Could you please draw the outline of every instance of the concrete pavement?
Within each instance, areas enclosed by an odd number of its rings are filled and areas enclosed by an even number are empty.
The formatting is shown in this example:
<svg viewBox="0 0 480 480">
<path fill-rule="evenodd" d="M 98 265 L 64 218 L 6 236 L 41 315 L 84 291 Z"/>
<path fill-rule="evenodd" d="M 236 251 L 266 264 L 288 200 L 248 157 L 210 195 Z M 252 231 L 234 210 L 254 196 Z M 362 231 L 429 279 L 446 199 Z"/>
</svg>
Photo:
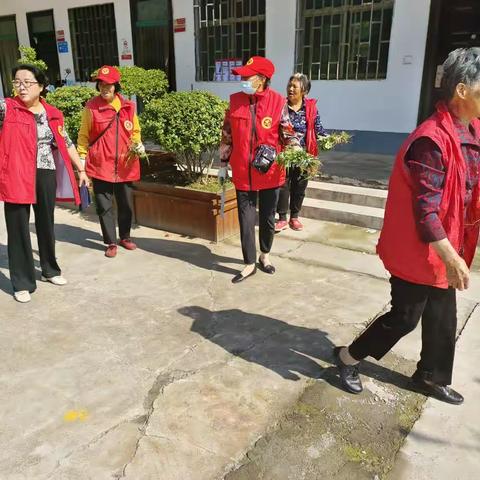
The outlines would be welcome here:
<svg viewBox="0 0 480 480">
<path fill-rule="evenodd" d="M 455 385 L 464 395 L 466 400 L 462 408 L 454 408 L 431 399 L 427 400 L 421 416 L 410 433 L 397 458 L 397 462 L 390 477 L 399 480 L 428 480 L 432 479 L 473 480 L 479 478 L 480 456 L 480 428 L 479 424 L 480 414 L 479 400 L 480 396 L 480 375 L 478 367 L 480 363 L 480 310 L 476 308 L 457 343 L 455 374 Z"/>
<path fill-rule="evenodd" d="M 277 274 L 271 277 L 260 272 L 245 283 L 233 286 L 229 279 L 242 266 L 237 240 L 219 245 L 141 227 L 132 232 L 140 248 L 132 253 L 121 249 L 116 259 L 105 259 L 97 222 L 71 211 L 57 209 L 57 255 L 69 284 L 62 288 L 40 282 L 30 304 L 22 305 L 12 300 L 8 275 L 4 221 L 0 217 L 0 297 L 1 325 L 0 406 L 2 413 L 0 436 L 1 480 L 98 480 L 120 478 L 131 480 L 218 480 L 239 466 L 260 438 L 273 429 L 298 400 L 311 382 L 316 382 L 331 370 L 331 347 L 348 341 L 387 305 L 389 287 L 386 274 L 377 258 L 369 254 L 375 233 L 313 222 L 305 234 L 277 236 L 274 246 Z M 476 277 L 473 289 L 458 300 L 462 327 L 480 300 L 480 281 Z M 418 353 L 418 337 L 410 336 L 394 352 L 408 371 Z M 386 386 L 373 375 L 367 383 L 369 391 L 381 396 Z M 335 386 L 326 383 L 329 392 L 337 392 Z M 470 354 L 471 344 L 459 357 Z"/>
</svg>

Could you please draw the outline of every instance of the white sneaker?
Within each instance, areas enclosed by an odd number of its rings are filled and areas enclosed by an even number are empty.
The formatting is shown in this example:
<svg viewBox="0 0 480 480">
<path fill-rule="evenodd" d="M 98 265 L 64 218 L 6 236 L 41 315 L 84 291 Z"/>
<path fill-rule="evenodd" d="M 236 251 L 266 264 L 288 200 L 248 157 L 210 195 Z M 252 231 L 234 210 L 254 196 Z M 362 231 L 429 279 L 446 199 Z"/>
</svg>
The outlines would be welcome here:
<svg viewBox="0 0 480 480">
<path fill-rule="evenodd" d="M 27 303 L 31 301 L 31 297 L 29 291 L 25 290 L 21 291 L 18 291 L 14 292 L 14 296 L 15 300 L 21 303 Z"/>
<path fill-rule="evenodd" d="M 45 282 L 49 282 L 53 284 L 58 286 L 62 286 L 68 283 L 66 279 L 64 277 L 60 276 L 56 276 L 47 278 L 42 275 L 41 280 Z"/>
</svg>

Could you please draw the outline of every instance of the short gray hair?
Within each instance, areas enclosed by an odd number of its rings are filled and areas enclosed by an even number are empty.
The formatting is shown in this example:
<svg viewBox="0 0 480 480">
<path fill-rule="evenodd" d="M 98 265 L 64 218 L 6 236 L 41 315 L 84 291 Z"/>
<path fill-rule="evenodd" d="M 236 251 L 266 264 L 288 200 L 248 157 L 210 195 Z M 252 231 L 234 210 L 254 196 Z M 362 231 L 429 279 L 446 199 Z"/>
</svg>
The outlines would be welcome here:
<svg viewBox="0 0 480 480">
<path fill-rule="evenodd" d="M 302 73 L 294 73 L 290 78 L 288 82 L 288 84 L 294 80 L 298 81 L 300 84 L 303 93 L 307 95 L 310 90 L 311 86 L 311 83 L 307 75 L 306 75 Z"/>
<path fill-rule="evenodd" d="M 473 47 L 471 48 L 460 48 L 451 52 L 443 64 L 443 74 L 441 84 L 442 94 L 445 100 L 451 100 L 455 93 L 456 86 L 460 83 L 470 86 L 480 81 L 480 47 Z"/>
</svg>

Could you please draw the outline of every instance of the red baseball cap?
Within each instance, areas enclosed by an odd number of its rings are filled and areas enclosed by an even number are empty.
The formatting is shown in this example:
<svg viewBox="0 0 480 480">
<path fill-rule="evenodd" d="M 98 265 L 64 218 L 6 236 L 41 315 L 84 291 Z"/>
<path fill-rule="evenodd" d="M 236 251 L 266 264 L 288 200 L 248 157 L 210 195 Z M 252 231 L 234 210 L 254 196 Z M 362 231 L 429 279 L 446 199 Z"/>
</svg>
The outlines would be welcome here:
<svg viewBox="0 0 480 480">
<path fill-rule="evenodd" d="M 98 69 L 97 74 L 94 79 L 96 81 L 102 81 L 109 84 L 114 84 L 120 81 L 120 76 L 121 78 L 120 72 L 117 68 L 112 66 L 105 65 Z"/>
<path fill-rule="evenodd" d="M 258 56 L 253 56 L 248 60 L 244 66 L 238 67 L 231 70 L 234 75 L 239 75 L 243 77 L 247 77 L 259 74 L 269 78 L 273 76 L 275 70 L 275 66 L 271 61 L 264 57 Z"/>
</svg>

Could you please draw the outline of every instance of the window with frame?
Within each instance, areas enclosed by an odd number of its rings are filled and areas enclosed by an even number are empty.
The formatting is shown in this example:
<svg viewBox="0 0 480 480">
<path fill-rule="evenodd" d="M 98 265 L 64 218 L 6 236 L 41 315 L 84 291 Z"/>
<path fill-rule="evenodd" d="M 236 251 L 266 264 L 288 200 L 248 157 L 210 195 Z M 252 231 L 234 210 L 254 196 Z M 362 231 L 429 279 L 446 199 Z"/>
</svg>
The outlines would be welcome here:
<svg viewBox="0 0 480 480">
<path fill-rule="evenodd" d="M 103 65 L 119 65 L 114 7 L 113 3 L 68 9 L 68 13 L 72 46 L 72 50 L 76 79 L 82 81 L 91 81 L 91 73 Z"/>
<path fill-rule="evenodd" d="M 195 37 L 196 55 L 196 81 L 211 81 L 216 79 L 216 62 L 232 59 L 244 62 L 254 55 L 265 56 L 265 0 L 194 0 Z"/>
<path fill-rule="evenodd" d="M 394 0 L 297 0 L 297 16 L 295 69 L 309 76 L 313 80 L 373 80 L 386 78 L 392 21 L 393 16 Z"/>
</svg>

